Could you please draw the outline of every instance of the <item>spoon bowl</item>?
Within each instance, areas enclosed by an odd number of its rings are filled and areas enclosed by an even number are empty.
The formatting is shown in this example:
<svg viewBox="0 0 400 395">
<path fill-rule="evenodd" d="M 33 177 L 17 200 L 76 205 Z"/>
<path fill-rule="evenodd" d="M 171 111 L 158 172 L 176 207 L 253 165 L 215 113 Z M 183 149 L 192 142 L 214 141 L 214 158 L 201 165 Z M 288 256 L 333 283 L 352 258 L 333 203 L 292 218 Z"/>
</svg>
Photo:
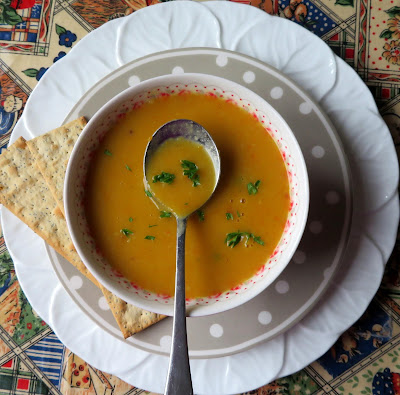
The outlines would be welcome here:
<svg viewBox="0 0 400 395">
<path fill-rule="evenodd" d="M 210 194 L 200 207 L 193 208 L 188 212 L 180 216 L 173 210 L 177 223 L 176 265 L 175 288 L 174 306 L 173 329 L 170 362 L 165 391 L 166 395 L 186 394 L 189 395 L 193 393 L 189 361 L 187 341 L 186 320 L 185 275 L 185 241 L 187 218 L 209 200 L 216 188 L 220 175 L 220 158 L 218 150 L 213 140 L 207 131 L 199 124 L 191 120 L 183 119 L 178 119 L 167 123 L 160 127 L 153 135 L 146 148 L 143 164 L 145 186 L 147 191 L 152 190 L 148 180 L 149 175 L 148 166 L 153 156 L 157 151 L 167 140 L 182 138 L 202 145 L 212 161 L 215 175 L 214 186 Z M 163 206 L 165 207 L 165 203 L 152 194 L 151 198 L 158 207 Z M 172 208 L 167 206 L 168 210 Z"/>
<path fill-rule="evenodd" d="M 143 163 L 144 183 L 147 190 L 151 190 L 151 186 L 148 180 L 148 165 L 153 155 L 160 147 L 164 143 L 170 139 L 182 138 L 202 145 L 210 157 L 213 165 L 215 176 L 215 180 L 214 187 L 209 197 L 203 204 L 211 197 L 215 190 L 220 176 L 220 158 L 218 150 L 212 138 L 205 128 L 196 122 L 186 119 L 178 119 L 166 123 L 159 128 L 153 135 L 146 148 Z M 166 206 L 154 195 L 151 197 L 157 206 Z M 188 216 L 200 207 L 199 206 L 186 215 Z M 177 217 L 176 213 L 174 212 L 175 217 Z"/>
</svg>

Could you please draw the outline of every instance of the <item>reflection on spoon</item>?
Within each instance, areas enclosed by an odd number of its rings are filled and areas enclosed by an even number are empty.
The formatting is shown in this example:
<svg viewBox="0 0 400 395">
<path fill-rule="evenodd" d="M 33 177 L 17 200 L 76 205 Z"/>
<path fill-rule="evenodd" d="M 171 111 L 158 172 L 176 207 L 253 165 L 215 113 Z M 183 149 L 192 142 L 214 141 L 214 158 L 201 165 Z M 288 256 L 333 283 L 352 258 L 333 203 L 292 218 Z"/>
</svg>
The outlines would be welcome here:
<svg viewBox="0 0 400 395">
<path fill-rule="evenodd" d="M 201 208 L 212 195 L 217 185 L 220 174 L 220 160 L 219 153 L 212 138 L 202 126 L 191 120 L 179 119 L 167 123 L 159 128 L 154 134 L 146 149 L 144 159 L 144 178 L 145 188 L 159 209 L 172 211 L 177 221 L 176 269 L 174 315 L 170 363 L 166 386 L 165 394 L 193 394 L 188 352 L 186 326 L 185 281 L 185 241 L 187 218 L 195 211 Z"/>
</svg>

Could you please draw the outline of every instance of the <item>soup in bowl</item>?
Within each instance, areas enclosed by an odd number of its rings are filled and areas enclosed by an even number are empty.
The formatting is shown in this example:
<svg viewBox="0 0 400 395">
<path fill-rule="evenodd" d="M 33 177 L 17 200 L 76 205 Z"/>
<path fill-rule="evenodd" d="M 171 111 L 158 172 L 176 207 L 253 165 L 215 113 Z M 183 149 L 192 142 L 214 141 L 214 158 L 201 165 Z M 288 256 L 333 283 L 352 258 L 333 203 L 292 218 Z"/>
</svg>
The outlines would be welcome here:
<svg viewBox="0 0 400 395">
<path fill-rule="evenodd" d="M 66 218 L 73 242 L 82 260 L 99 282 L 126 302 L 160 314 L 173 315 L 173 303 L 175 270 L 176 222 L 171 211 L 153 204 L 153 194 L 161 194 L 184 208 L 194 205 L 206 186 L 209 172 L 196 153 L 182 145 L 173 155 L 164 154 L 154 167 L 149 189 L 144 183 L 143 160 L 146 147 L 154 132 L 165 123 L 177 119 L 190 119 L 202 125 L 214 139 L 221 156 L 221 173 L 219 183 L 211 199 L 189 217 L 186 238 L 186 291 L 188 316 L 206 315 L 224 311 L 246 302 L 261 292 L 273 282 L 290 262 L 303 233 L 308 213 L 309 191 L 307 172 L 303 156 L 294 135 L 286 123 L 270 104 L 247 88 L 222 78 L 201 74 L 183 74 L 162 76 L 142 82 L 118 95 L 101 108 L 89 121 L 74 147 L 68 166 L 65 183 L 65 202 Z"/>
</svg>

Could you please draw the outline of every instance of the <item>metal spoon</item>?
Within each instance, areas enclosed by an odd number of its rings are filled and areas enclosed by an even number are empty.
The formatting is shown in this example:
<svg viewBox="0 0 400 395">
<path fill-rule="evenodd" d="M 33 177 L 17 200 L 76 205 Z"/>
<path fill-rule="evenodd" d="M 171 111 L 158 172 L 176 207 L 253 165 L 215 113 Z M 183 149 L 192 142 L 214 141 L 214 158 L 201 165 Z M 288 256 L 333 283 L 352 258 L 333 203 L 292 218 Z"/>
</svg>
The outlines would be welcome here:
<svg viewBox="0 0 400 395">
<path fill-rule="evenodd" d="M 165 391 L 165 395 L 192 395 L 193 391 L 190 370 L 187 341 L 186 318 L 185 287 L 185 239 L 187 219 L 190 214 L 183 218 L 174 214 L 177 221 L 176 269 L 174 311 L 172 341 L 169 369 L 167 379 Z M 214 192 L 218 182 L 220 174 L 220 159 L 218 150 L 213 140 L 206 130 L 200 125 L 194 121 L 183 119 L 179 119 L 167 123 L 160 127 L 154 134 L 146 149 L 144 159 L 144 181 L 147 189 L 149 188 L 146 170 L 150 159 L 152 155 L 162 143 L 171 138 L 176 138 L 181 137 L 202 144 L 210 156 L 214 165 L 215 177 L 215 185 L 210 197 Z M 157 201 L 153 196 L 156 204 L 163 203 Z M 193 212 L 200 208 L 198 206 Z"/>
</svg>

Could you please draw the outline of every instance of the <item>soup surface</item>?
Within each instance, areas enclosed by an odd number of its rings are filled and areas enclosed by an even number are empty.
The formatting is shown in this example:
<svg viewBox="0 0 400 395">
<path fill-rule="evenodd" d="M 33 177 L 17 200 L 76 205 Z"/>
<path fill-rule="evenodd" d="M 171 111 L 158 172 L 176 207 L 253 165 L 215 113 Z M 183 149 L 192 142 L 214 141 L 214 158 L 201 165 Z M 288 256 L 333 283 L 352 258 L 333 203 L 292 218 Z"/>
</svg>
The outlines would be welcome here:
<svg viewBox="0 0 400 395">
<path fill-rule="evenodd" d="M 186 239 L 186 297 L 191 298 L 215 295 L 233 288 L 253 276 L 268 260 L 280 240 L 288 215 L 290 199 L 286 168 L 278 148 L 275 143 L 258 120 L 244 110 L 232 103 L 209 95 L 189 93 L 177 95 L 164 96 L 144 104 L 119 121 L 106 135 L 94 157 L 89 173 L 86 201 L 86 210 L 90 228 L 100 250 L 112 265 L 134 283 L 143 288 L 164 295 L 174 295 L 176 232 L 176 220 L 168 210 L 158 210 L 149 196 L 152 192 L 144 190 L 143 177 L 143 159 L 146 146 L 154 131 L 167 122 L 179 118 L 190 119 L 202 125 L 212 136 L 220 152 L 221 160 L 221 174 L 218 186 L 212 198 L 197 212 L 189 218 Z"/>
<path fill-rule="evenodd" d="M 149 187 L 156 201 L 160 202 L 164 207 L 181 217 L 185 217 L 204 204 L 211 195 L 215 185 L 215 172 L 212 160 L 202 144 L 188 140 L 181 137 L 168 140 L 161 144 L 153 154 L 147 165 L 147 175 Z"/>
</svg>

